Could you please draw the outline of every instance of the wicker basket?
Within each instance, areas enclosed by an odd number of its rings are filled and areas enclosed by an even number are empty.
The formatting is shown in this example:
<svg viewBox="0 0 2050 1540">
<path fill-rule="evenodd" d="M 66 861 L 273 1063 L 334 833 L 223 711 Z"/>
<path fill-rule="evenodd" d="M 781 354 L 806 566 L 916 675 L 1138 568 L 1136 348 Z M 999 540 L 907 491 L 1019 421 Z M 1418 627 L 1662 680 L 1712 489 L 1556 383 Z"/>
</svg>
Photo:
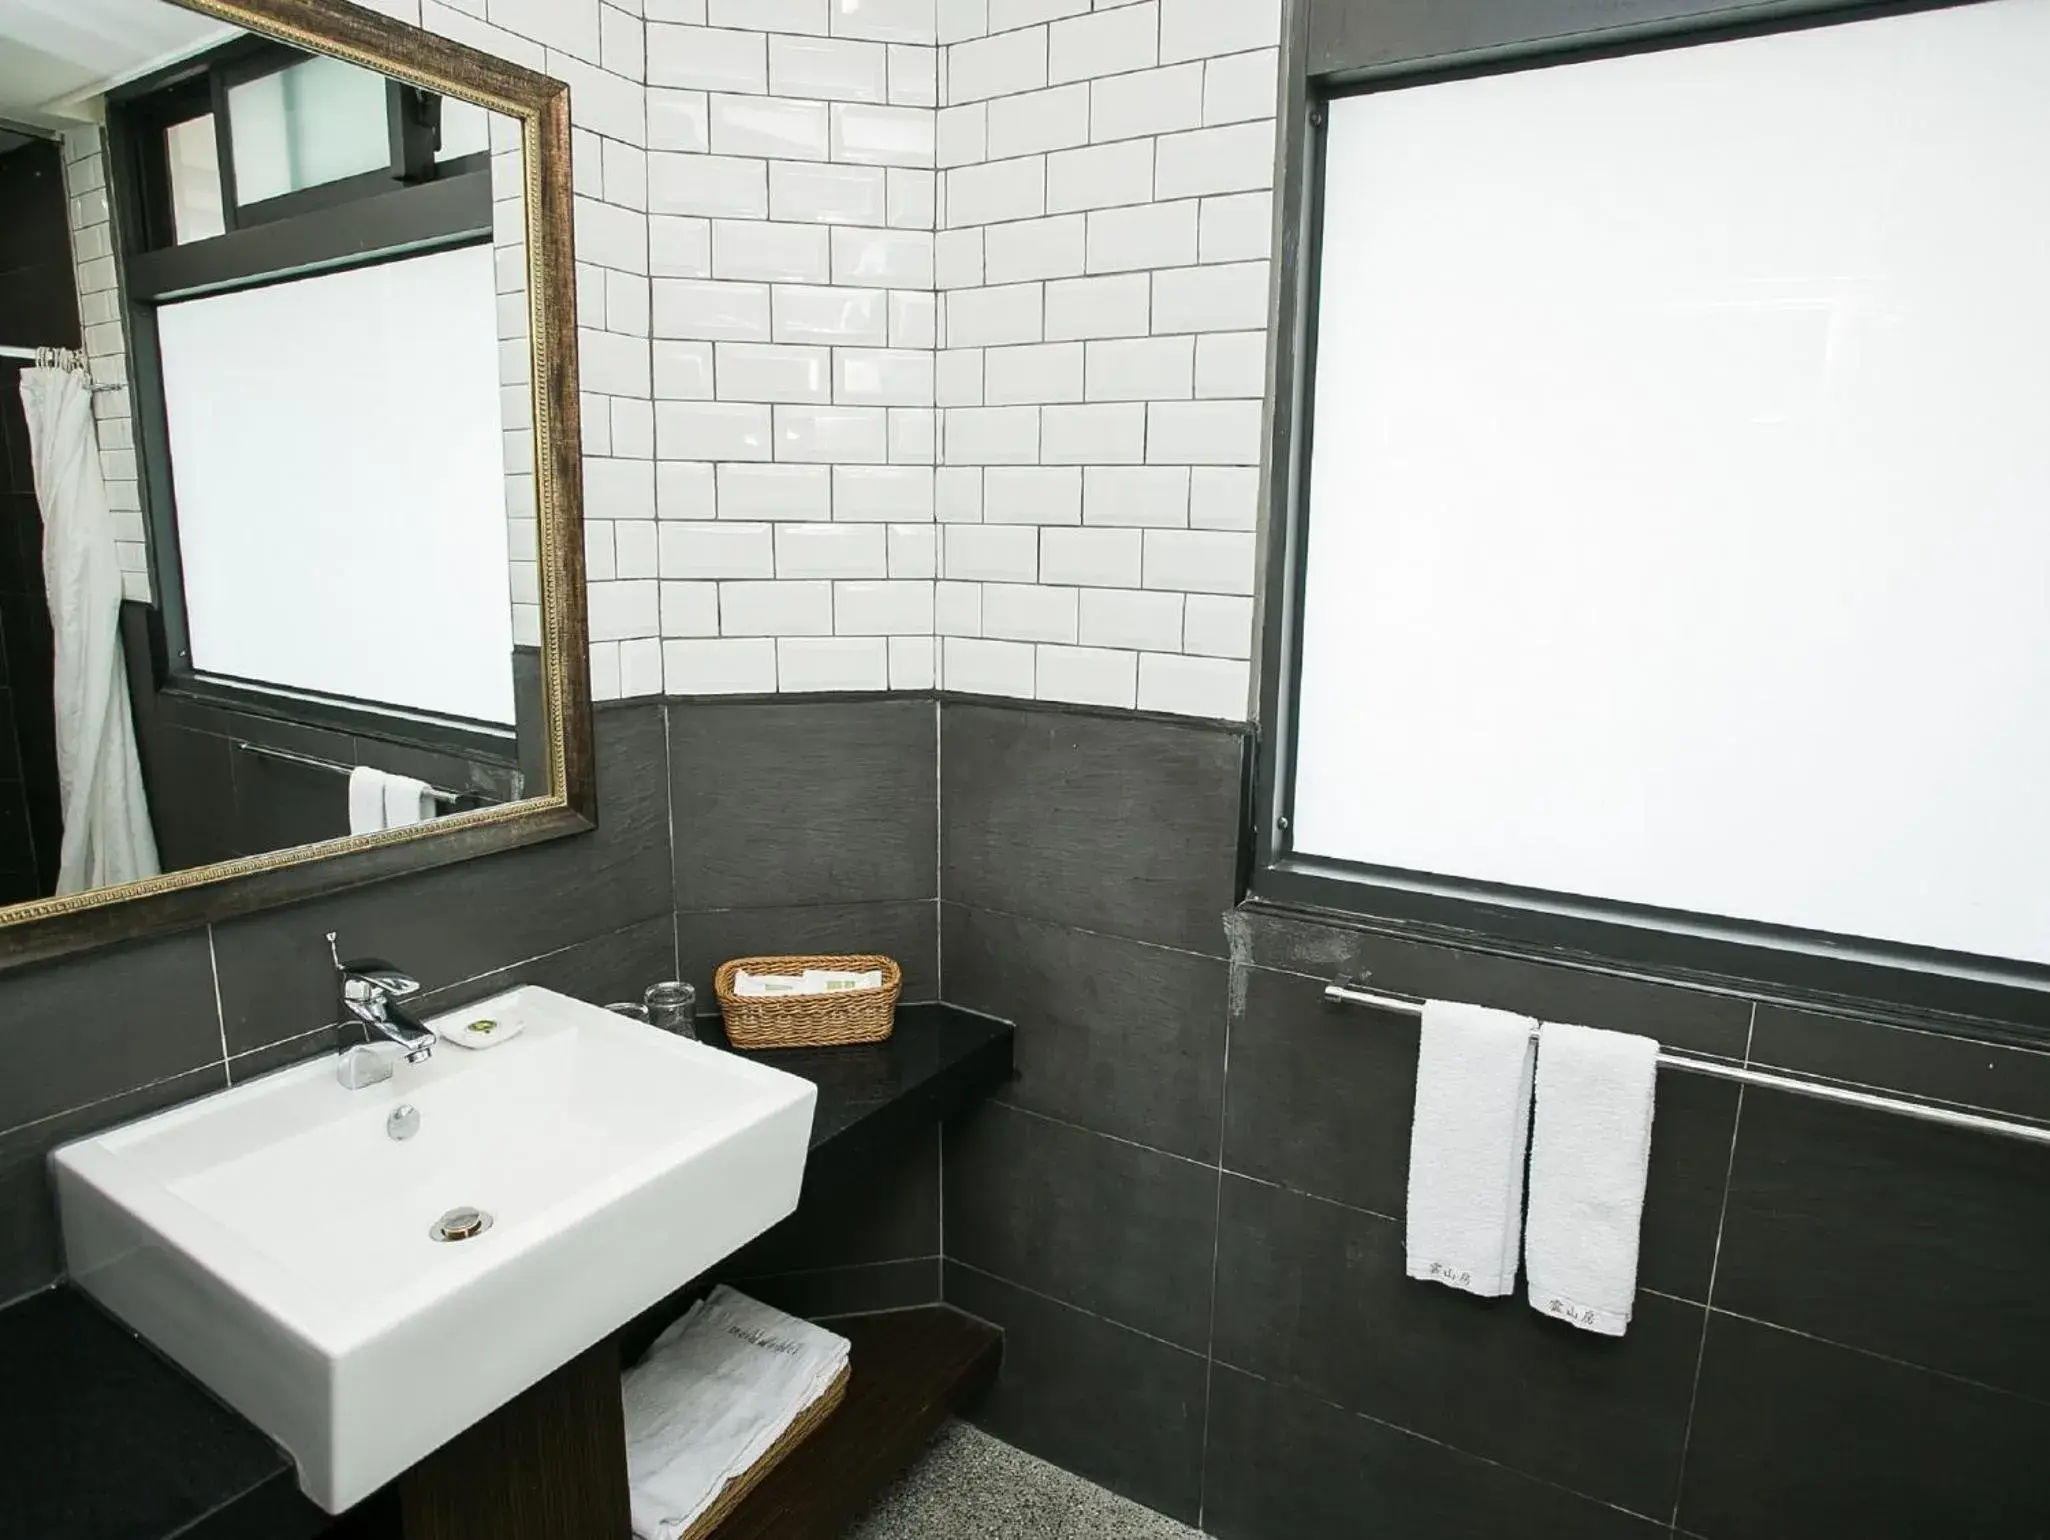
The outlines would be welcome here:
<svg viewBox="0 0 2050 1540">
<path fill-rule="evenodd" d="M 729 1043 L 741 1048 L 784 1048 L 851 1045 L 878 1042 L 890 1037 L 902 979 L 900 965 L 886 956 L 866 954 L 750 957 L 730 960 L 717 968 L 714 983 Z M 877 988 L 795 996 L 739 997 L 734 992 L 735 977 L 744 970 L 752 974 L 797 975 L 810 968 L 856 972 L 881 971 L 883 983 Z"/>
<path fill-rule="evenodd" d="M 752 1466 L 727 1482 L 716 1499 L 683 1534 L 679 1540 L 706 1540 L 738 1507 L 748 1494 L 778 1465 L 813 1434 L 838 1407 L 845 1396 L 850 1368 L 843 1365 L 833 1382 L 786 1429 Z"/>
</svg>

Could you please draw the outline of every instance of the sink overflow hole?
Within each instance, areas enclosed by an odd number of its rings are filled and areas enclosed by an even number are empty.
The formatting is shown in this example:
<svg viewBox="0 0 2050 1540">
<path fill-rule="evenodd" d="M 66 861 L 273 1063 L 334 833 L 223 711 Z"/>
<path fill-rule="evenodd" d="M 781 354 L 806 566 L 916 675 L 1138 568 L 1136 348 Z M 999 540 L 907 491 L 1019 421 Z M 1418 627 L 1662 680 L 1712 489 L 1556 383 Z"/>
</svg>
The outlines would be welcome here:
<svg viewBox="0 0 2050 1540">
<path fill-rule="evenodd" d="M 481 1234 L 493 1225 L 492 1217 L 485 1211 L 472 1207 L 458 1207 L 448 1211 L 430 1226 L 428 1233 L 432 1239 L 441 1242 L 451 1242 L 465 1240 Z"/>
</svg>

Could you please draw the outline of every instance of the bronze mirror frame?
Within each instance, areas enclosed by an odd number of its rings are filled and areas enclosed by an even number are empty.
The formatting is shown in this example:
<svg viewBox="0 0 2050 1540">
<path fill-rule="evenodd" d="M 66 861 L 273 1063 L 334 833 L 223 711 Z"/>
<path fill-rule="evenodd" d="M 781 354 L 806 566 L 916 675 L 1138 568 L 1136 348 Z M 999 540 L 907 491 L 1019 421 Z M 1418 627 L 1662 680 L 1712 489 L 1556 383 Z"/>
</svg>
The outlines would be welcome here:
<svg viewBox="0 0 2050 1540">
<path fill-rule="evenodd" d="M 527 278 L 542 631 L 541 679 L 549 771 L 548 794 L 444 817 L 411 828 L 353 836 L 168 873 L 139 881 L 0 908 L 0 971 L 126 941 L 145 938 L 503 850 L 589 831 L 597 825 L 582 531 L 580 427 L 577 382 L 569 92 L 565 83 L 343 0 L 162 0 L 519 120 L 524 159 Z"/>
</svg>

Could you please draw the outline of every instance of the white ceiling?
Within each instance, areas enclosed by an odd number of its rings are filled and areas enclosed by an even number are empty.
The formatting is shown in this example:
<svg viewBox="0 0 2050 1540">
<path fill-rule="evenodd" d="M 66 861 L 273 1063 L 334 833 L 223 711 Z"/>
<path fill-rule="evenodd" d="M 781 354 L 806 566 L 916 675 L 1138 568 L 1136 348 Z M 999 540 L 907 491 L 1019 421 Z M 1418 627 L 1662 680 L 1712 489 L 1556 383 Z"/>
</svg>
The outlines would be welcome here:
<svg viewBox="0 0 2050 1540">
<path fill-rule="evenodd" d="M 236 28 L 164 0 L 0 0 L 0 119 L 49 129 L 98 116 L 95 98 L 111 87 L 203 50 L 237 33 Z"/>
</svg>

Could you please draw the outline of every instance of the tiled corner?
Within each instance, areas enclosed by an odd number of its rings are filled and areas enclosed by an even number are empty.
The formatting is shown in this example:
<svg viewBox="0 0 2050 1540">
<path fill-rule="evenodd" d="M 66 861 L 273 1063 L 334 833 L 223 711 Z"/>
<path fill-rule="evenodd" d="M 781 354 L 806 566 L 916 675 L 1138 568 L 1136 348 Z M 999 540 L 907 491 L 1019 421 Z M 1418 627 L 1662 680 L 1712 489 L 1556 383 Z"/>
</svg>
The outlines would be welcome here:
<svg viewBox="0 0 2050 1540">
<path fill-rule="evenodd" d="M 651 328 L 654 345 L 656 517 L 679 522 L 660 542 L 662 598 L 650 633 L 662 642 L 649 688 L 671 696 L 930 689 L 935 680 L 931 585 L 937 563 L 933 498 L 935 139 L 938 69 L 934 0 L 715 0 L 711 6 L 651 9 L 647 18 Z"/>
<path fill-rule="evenodd" d="M 84 350 L 93 380 L 101 386 L 121 386 L 128 380 L 127 318 L 119 292 L 103 136 L 98 127 L 80 127 L 67 132 L 62 140 L 65 184 Z M 92 403 L 108 505 L 114 519 L 116 551 L 124 599 L 147 604 L 151 598 L 149 563 L 134 443 L 131 396 L 125 388 L 95 392 Z"/>
<path fill-rule="evenodd" d="M 1201 1508 L 1203 1427 L 1207 1365 L 1203 1357 L 959 1263 L 950 1244 L 944 1272 L 946 1302 L 1004 1327 L 1006 1357 L 999 1381 L 969 1414 L 979 1425 L 1002 1438 L 1162 1513 L 1194 1524 Z"/>
<path fill-rule="evenodd" d="M 981 479 L 980 507 L 948 522 L 1042 524 L 1036 551 L 992 577 L 976 571 L 978 538 L 954 526 L 941 531 L 943 562 L 960 581 L 1111 590 L 1089 598 L 1091 636 L 1016 636 L 988 618 L 1020 607 L 1015 596 L 984 597 L 978 646 L 952 639 L 942 650 L 942 687 L 1237 721 L 1248 716 L 1257 484 L 1261 449 L 1280 7 L 1276 0 L 1148 0 L 1098 7 L 941 1 L 938 284 L 942 295 L 942 465 Z M 1143 539 L 1086 541 L 1051 528 L 1065 523 L 1146 531 Z M 1083 469 L 1081 485 L 1022 479 L 1022 467 Z M 1171 622 L 1154 593 L 1175 596 Z"/>
</svg>

